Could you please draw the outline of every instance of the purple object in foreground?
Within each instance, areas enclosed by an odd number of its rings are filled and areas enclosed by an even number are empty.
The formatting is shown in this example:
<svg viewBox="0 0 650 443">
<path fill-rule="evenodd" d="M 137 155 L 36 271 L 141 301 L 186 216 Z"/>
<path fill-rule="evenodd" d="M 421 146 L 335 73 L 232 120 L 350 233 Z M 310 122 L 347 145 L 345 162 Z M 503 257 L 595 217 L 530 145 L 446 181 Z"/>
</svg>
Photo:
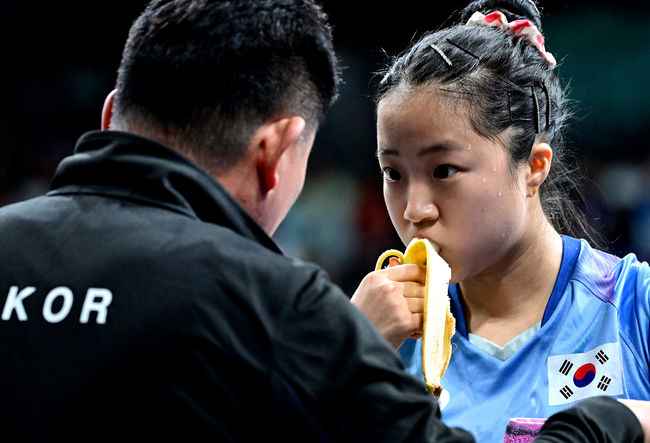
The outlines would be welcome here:
<svg viewBox="0 0 650 443">
<path fill-rule="evenodd" d="M 512 418 L 507 426 L 504 437 L 504 443 L 526 443 L 531 441 L 536 437 L 540 430 L 546 419 L 542 418 Z"/>
</svg>

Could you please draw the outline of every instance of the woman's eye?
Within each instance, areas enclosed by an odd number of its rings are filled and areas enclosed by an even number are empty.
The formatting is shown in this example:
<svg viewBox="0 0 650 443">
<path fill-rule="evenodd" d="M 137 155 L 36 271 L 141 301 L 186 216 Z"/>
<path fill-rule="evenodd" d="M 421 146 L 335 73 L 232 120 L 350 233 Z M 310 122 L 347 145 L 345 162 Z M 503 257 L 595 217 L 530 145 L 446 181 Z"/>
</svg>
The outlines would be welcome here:
<svg viewBox="0 0 650 443">
<path fill-rule="evenodd" d="M 391 182 L 399 180 L 401 176 L 396 170 L 390 167 L 386 167 L 382 168 L 382 173 L 383 177 L 386 182 Z"/>
<path fill-rule="evenodd" d="M 445 179 L 450 177 L 454 175 L 458 170 L 453 166 L 445 164 L 444 165 L 440 165 L 436 167 L 433 174 L 435 178 Z"/>
</svg>

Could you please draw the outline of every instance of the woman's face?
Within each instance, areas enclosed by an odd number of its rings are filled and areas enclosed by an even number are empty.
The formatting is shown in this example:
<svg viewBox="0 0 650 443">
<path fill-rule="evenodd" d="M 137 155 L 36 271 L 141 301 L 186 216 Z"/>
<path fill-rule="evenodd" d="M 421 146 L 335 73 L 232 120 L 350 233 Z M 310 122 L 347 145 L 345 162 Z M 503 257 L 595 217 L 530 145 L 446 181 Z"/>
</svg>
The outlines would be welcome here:
<svg viewBox="0 0 650 443">
<path fill-rule="evenodd" d="M 466 114 L 466 102 L 453 96 L 420 87 L 409 89 L 399 87 L 383 98 L 378 105 L 377 135 L 378 139 L 378 157 L 384 180 L 384 196 L 391 220 L 401 239 L 406 245 L 413 237 L 428 238 L 441 247 L 440 254 L 449 264 L 452 270 L 452 282 L 457 282 L 489 272 L 503 272 L 501 264 L 508 258 L 508 253 L 522 239 L 526 226 L 526 204 L 523 169 L 519 169 L 513 177 L 508 165 L 507 153 L 500 143 L 486 139 L 473 130 Z"/>
</svg>

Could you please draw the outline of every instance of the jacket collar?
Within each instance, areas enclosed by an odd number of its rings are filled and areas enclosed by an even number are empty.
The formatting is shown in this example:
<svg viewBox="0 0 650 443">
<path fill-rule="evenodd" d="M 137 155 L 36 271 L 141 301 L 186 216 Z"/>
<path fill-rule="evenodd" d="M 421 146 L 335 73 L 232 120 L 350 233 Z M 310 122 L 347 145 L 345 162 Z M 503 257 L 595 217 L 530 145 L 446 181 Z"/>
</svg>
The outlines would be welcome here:
<svg viewBox="0 0 650 443">
<path fill-rule="evenodd" d="M 61 162 L 56 170 L 49 195 L 81 193 L 111 196 L 163 207 L 211 223 L 223 226 L 260 243 L 277 252 L 282 253 L 277 245 L 239 203 L 206 171 L 178 152 L 153 140 L 129 133 L 114 131 L 92 131 L 81 136 L 77 143 L 74 154 Z"/>
</svg>

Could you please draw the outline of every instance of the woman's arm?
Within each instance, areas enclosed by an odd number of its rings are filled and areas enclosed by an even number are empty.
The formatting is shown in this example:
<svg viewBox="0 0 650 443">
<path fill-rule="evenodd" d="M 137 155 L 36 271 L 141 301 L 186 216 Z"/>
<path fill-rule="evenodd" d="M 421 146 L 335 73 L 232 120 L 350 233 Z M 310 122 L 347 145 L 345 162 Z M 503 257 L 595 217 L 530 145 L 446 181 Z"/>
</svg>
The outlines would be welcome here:
<svg viewBox="0 0 650 443">
<path fill-rule="evenodd" d="M 611 443 L 618 442 L 633 443 L 650 442 L 649 435 L 647 431 L 650 420 L 650 403 L 646 402 L 625 400 L 617 400 L 607 395 L 589 398 L 570 408 L 555 414 L 548 419 L 542 428 L 538 436 L 534 441 L 540 443 L 574 443 Z"/>
</svg>

